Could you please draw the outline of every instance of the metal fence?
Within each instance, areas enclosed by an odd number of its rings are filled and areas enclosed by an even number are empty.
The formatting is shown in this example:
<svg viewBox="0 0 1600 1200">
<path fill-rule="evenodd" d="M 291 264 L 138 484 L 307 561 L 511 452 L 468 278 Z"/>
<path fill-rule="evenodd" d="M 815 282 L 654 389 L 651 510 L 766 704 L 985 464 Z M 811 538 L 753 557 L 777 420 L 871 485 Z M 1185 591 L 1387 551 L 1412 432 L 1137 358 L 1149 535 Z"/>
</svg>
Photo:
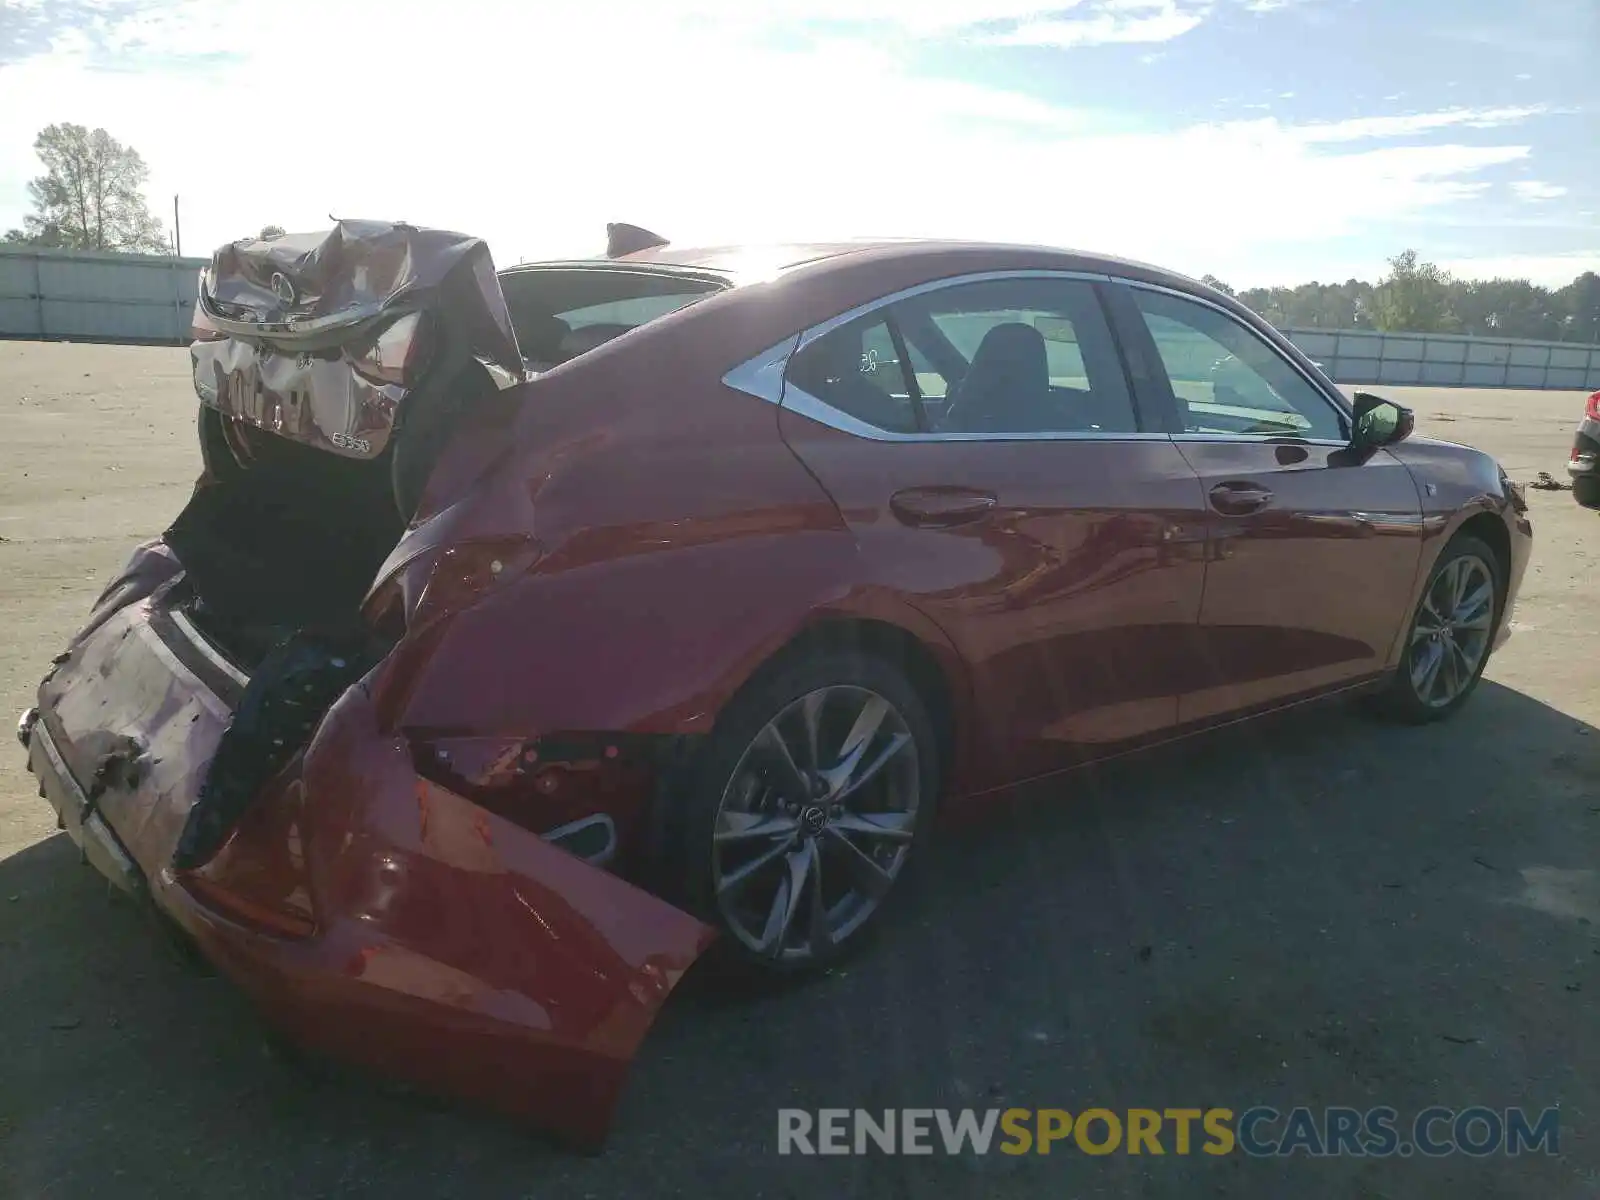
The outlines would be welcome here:
<svg viewBox="0 0 1600 1200">
<path fill-rule="evenodd" d="M 208 259 L 46 249 L 0 243 L 0 337 L 171 344 L 188 342 L 199 273 Z"/>
<path fill-rule="evenodd" d="M 1456 335 L 1286 329 L 1284 333 L 1311 358 L 1322 364 L 1327 374 L 1340 384 L 1403 384 L 1534 389 L 1600 389 L 1600 345 L 1470 337 Z"/>
<path fill-rule="evenodd" d="M 0 337 L 179 344 L 188 342 L 199 271 L 207 259 L 56 250 L 0 243 Z M 1407 384 L 1545 389 L 1600 389 L 1600 345 L 1351 330 L 1285 329 L 1284 333 L 1341 384 Z"/>
</svg>

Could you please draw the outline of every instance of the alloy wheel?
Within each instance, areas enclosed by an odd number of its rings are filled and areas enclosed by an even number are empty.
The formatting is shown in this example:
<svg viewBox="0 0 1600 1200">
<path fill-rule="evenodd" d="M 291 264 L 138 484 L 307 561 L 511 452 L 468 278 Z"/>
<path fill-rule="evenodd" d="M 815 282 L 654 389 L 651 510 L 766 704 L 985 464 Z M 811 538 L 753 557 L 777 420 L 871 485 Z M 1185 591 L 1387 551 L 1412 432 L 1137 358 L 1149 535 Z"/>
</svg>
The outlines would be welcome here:
<svg viewBox="0 0 1600 1200">
<path fill-rule="evenodd" d="M 1412 632 L 1410 648 L 1410 680 L 1418 701 L 1431 708 L 1444 708 L 1455 702 L 1472 684 L 1488 652 L 1495 611 L 1496 592 L 1493 571 L 1480 557 L 1468 554 L 1452 559 L 1436 576 L 1424 596 Z"/>
<path fill-rule="evenodd" d="M 713 827 L 713 877 L 717 904 L 730 932 L 757 955 L 790 963 L 811 959 L 842 943 L 876 911 L 905 864 L 916 829 L 920 791 L 917 747 L 904 716 L 883 695 L 862 686 L 839 685 L 816 689 L 790 703 L 760 729 L 743 752 L 723 792 Z"/>
</svg>

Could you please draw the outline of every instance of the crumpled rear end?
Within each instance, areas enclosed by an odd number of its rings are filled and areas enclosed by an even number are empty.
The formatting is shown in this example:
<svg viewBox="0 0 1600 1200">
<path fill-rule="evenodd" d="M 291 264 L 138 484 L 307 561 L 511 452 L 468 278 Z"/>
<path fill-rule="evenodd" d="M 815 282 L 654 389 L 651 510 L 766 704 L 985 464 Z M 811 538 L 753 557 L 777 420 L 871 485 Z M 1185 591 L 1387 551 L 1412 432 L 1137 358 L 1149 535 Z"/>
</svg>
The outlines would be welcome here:
<svg viewBox="0 0 1600 1200">
<path fill-rule="evenodd" d="M 266 1020 L 309 1048 L 530 1120 L 581 1145 L 597 1145 L 605 1136 L 628 1066 L 661 1005 L 713 936 L 698 920 L 416 773 L 405 737 L 381 727 L 372 693 L 380 668 L 344 692 L 320 721 L 308 745 L 269 780 L 214 853 L 193 868 L 174 865 L 214 757 L 245 697 L 223 695 L 171 630 L 165 604 L 174 581 L 106 616 L 76 641 L 40 688 L 39 716 L 26 732 L 31 766 L 70 833 L 98 868 L 169 915 L 217 966 L 256 999 Z"/>
<path fill-rule="evenodd" d="M 303 1045 L 521 1116 L 587 1146 L 602 1141 L 631 1061 L 666 996 L 710 941 L 711 930 L 682 912 L 415 774 L 404 739 L 380 732 L 368 690 L 358 684 L 335 705 L 299 766 L 305 877 L 318 928 L 314 936 L 297 942 L 248 932 L 184 895 L 167 898 L 209 957 L 261 1001 L 267 1016 Z"/>
</svg>

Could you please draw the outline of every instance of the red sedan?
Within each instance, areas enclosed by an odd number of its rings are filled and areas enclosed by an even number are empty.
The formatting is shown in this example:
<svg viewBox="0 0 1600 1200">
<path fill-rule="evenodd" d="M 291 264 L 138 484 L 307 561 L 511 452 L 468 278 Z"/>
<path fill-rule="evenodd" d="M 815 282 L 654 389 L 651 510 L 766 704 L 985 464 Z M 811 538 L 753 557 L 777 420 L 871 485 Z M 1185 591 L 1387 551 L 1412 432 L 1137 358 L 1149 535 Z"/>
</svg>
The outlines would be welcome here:
<svg viewBox="0 0 1600 1200">
<path fill-rule="evenodd" d="M 665 995 L 708 944 L 758 970 L 793 971 L 832 962 L 864 939 L 941 811 L 1095 760 L 1324 696 L 1365 694 L 1403 721 L 1437 720 L 1466 703 L 1507 623 L 1532 540 L 1522 494 L 1486 454 L 1413 436 L 1409 412 L 1371 395 L 1348 402 L 1298 350 L 1245 308 L 1191 280 L 1141 265 L 1055 250 L 935 242 L 681 251 L 648 237 L 607 259 L 495 270 L 481 241 L 407 226 L 346 222 L 332 232 L 225 246 L 202 279 L 194 359 L 205 474 L 164 537 L 139 549 L 50 672 L 20 730 L 42 790 L 91 863 L 167 916 L 298 1042 L 520 1113 L 584 1141 L 602 1137 L 625 1069 Z"/>
</svg>

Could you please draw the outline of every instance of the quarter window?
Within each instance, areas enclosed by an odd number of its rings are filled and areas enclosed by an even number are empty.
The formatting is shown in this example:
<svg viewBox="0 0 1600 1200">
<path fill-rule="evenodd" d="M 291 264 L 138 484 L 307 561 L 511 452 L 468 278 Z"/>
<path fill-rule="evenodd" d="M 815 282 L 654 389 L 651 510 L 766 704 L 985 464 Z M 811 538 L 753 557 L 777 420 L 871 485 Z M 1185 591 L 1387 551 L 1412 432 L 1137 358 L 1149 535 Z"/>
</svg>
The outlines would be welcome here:
<svg viewBox="0 0 1600 1200">
<path fill-rule="evenodd" d="M 905 370 L 898 358 L 895 343 L 883 314 L 877 314 L 835 329 L 800 352 L 790 364 L 788 375 L 789 386 L 797 387 L 843 413 L 880 430 L 899 433 L 916 433 L 919 423 Z"/>
<path fill-rule="evenodd" d="M 1209 306 L 1175 296 L 1136 288 L 1130 289 L 1152 337 L 1171 384 L 1184 431 L 1201 434 L 1295 437 L 1342 441 L 1346 436 L 1344 419 L 1325 396 L 1264 339 L 1237 320 Z"/>
</svg>

